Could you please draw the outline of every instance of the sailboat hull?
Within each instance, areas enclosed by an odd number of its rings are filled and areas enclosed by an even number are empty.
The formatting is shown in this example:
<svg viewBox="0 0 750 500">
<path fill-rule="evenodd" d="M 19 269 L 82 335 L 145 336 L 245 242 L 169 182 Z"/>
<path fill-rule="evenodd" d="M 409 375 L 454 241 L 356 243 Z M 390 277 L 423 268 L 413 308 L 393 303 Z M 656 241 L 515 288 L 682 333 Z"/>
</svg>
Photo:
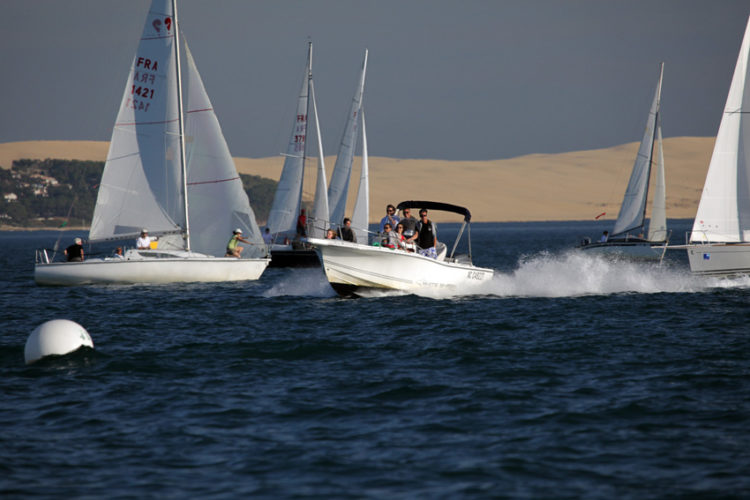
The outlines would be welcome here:
<svg viewBox="0 0 750 500">
<path fill-rule="evenodd" d="M 663 248 L 664 242 L 655 243 L 646 241 L 610 241 L 602 243 L 592 243 L 581 246 L 580 248 L 590 254 L 616 258 L 623 258 L 632 260 L 655 261 L 660 261 L 664 253 Z"/>
<path fill-rule="evenodd" d="M 493 270 L 474 266 L 469 263 L 442 261 L 412 253 L 380 247 L 362 245 L 336 240 L 309 239 L 316 249 L 328 281 L 339 294 L 347 296 L 360 295 L 370 290 L 396 290 L 415 293 L 445 290 L 466 293 L 491 280 L 494 274 Z"/>
<path fill-rule="evenodd" d="M 750 243 L 736 243 L 734 244 L 700 244 L 687 246 L 687 252 L 691 271 L 696 274 L 721 276 L 742 275 L 750 275 Z"/>
<path fill-rule="evenodd" d="M 157 258 L 137 260 L 113 259 L 93 259 L 83 262 L 66 262 L 36 263 L 33 277 L 38 285 L 70 286 L 92 284 L 118 284 L 200 282 L 215 282 L 257 280 L 268 265 L 270 259 L 253 259 L 215 258 L 207 256 L 203 258 Z"/>
</svg>

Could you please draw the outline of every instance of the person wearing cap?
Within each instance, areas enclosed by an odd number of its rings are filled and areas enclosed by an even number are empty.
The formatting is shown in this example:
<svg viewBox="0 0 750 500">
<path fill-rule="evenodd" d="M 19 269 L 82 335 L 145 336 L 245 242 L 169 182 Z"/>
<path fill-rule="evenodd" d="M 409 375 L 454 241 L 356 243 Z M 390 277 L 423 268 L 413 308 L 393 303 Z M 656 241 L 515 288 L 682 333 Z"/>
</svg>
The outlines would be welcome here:
<svg viewBox="0 0 750 500">
<path fill-rule="evenodd" d="M 74 244 L 67 247 L 64 251 L 64 253 L 68 262 L 82 262 L 84 259 L 84 253 L 81 238 L 74 238 Z"/>
<path fill-rule="evenodd" d="M 136 241 L 136 248 L 140 250 L 147 250 L 151 248 L 151 242 L 156 240 L 155 236 L 153 238 L 148 235 L 148 230 L 144 228 L 141 232 L 139 237 Z"/>
<path fill-rule="evenodd" d="M 233 257 L 240 258 L 243 247 L 239 246 L 239 241 L 247 244 L 251 244 L 252 243 L 242 237 L 242 231 L 239 227 L 233 231 L 233 235 L 228 242 L 225 257 Z"/>
</svg>

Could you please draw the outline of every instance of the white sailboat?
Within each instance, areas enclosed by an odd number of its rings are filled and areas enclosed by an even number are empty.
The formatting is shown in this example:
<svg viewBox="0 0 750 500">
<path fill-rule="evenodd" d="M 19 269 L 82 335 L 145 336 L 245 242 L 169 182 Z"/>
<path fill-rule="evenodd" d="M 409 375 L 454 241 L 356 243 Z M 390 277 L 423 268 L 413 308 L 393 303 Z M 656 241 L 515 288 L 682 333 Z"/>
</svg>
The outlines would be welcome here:
<svg viewBox="0 0 750 500">
<path fill-rule="evenodd" d="M 312 70 L 312 43 L 309 42 L 305 74 L 298 98 L 294 123 L 285 155 L 285 161 L 269 215 L 267 226 L 273 239 L 271 247 L 271 267 L 299 267 L 318 266 L 319 262 L 314 250 L 296 237 L 297 220 L 301 210 L 308 135 L 309 114 L 312 109 L 317 140 L 318 160 L 317 180 L 313 211 L 307 219 L 307 234 L 314 237 L 322 237 L 326 228 L 329 217 L 324 158 L 314 88 Z"/>
<path fill-rule="evenodd" d="M 612 232 L 605 241 L 592 242 L 588 239 L 584 241 L 580 248 L 589 252 L 611 256 L 650 260 L 660 259 L 669 236 L 666 223 L 664 165 L 660 117 L 660 106 L 663 72 L 662 62 L 654 96 L 643 136 L 619 213 Z M 643 235 L 652 167 L 655 162 L 656 169 L 651 211 L 651 216 L 648 233 L 644 239 Z"/>
<path fill-rule="evenodd" d="M 357 131 L 362 103 L 368 56 L 369 51 L 365 50 L 364 58 L 345 126 L 342 137 L 330 184 L 328 190 L 328 200 L 330 212 L 330 221 L 335 226 L 342 225 L 345 214 L 353 161 L 357 138 Z M 355 229 L 367 229 L 367 219 L 363 227 L 357 226 L 352 222 Z"/>
<path fill-rule="evenodd" d="M 450 204 L 426 201 L 404 201 L 397 206 L 400 211 L 405 208 L 444 211 L 464 215 L 464 221 L 450 252 L 444 243 L 438 242 L 436 258 L 404 250 L 329 239 L 310 239 L 319 254 L 326 277 L 333 288 L 342 296 L 359 296 L 371 290 L 394 290 L 412 293 L 428 293 L 435 291 L 470 293 L 479 285 L 492 279 L 494 270 L 472 265 L 470 229 L 471 214 L 468 209 Z M 455 251 L 465 231 L 468 241 L 468 253 L 459 255 Z"/>
<path fill-rule="evenodd" d="M 180 64 L 180 31 L 176 14 L 176 0 L 153 0 L 147 16 L 140 43 L 132 64 L 114 128 L 89 235 L 89 243 L 135 239 L 145 226 L 153 236 L 158 236 L 158 248 L 151 250 L 128 249 L 123 258 L 89 259 L 83 262 L 52 262 L 44 250 L 36 252 L 35 279 L 39 285 L 74 285 L 94 283 L 155 283 L 254 280 L 260 277 L 269 261 L 253 212 L 192 57 L 185 44 L 187 69 L 184 76 Z M 226 243 L 235 228 L 240 228 L 252 245 L 246 248 L 242 259 L 224 257 Z M 185 85 L 186 103 L 183 111 L 183 76 Z"/>
<path fill-rule="evenodd" d="M 745 32 L 718 132 L 706 179 L 687 248 L 691 271 L 698 274 L 715 275 L 750 274 L 750 132 L 750 18 Z"/>
</svg>

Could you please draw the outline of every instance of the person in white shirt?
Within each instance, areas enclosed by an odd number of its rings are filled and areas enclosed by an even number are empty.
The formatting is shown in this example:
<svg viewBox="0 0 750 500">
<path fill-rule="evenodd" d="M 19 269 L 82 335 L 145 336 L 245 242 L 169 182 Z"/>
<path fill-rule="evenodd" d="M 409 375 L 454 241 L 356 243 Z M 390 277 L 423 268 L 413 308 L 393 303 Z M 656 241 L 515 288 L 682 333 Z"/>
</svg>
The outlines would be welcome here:
<svg viewBox="0 0 750 500">
<path fill-rule="evenodd" d="M 156 238 L 151 238 L 148 234 L 148 230 L 144 228 L 141 233 L 139 238 L 136 241 L 136 248 L 140 250 L 146 249 L 150 249 L 151 242 L 156 240 Z"/>
</svg>

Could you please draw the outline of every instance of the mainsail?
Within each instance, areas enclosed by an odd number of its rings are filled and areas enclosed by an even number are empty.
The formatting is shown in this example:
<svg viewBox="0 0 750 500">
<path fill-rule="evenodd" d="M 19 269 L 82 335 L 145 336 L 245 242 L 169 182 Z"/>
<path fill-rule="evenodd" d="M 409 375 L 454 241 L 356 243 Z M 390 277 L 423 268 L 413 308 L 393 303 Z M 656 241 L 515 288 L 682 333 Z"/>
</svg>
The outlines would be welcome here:
<svg viewBox="0 0 750 500">
<path fill-rule="evenodd" d="M 719 129 L 691 235 L 690 242 L 750 242 L 750 84 L 748 59 L 750 55 L 750 20 L 745 32 Z"/>
<path fill-rule="evenodd" d="M 663 72 L 663 62 L 660 67 L 660 74 L 647 121 L 644 133 L 617 220 L 613 229 L 612 236 L 620 235 L 637 228 L 643 227 L 652 160 L 654 139 L 658 120 Z"/>
<path fill-rule="evenodd" d="M 362 130 L 362 155 L 360 181 L 352 216 L 352 224 L 356 237 L 357 242 L 363 244 L 368 244 L 369 197 L 369 175 L 367 143 L 364 113 L 364 111 L 361 112 Z"/>
<path fill-rule="evenodd" d="M 294 233 L 301 203 L 304 173 L 308 121 L 309 97 L 309 83 L 311 78 L 312 44 L 309 44 L 307 62 L 303 80 L 298 98 L 294 123 L 288 144 L 281 176 L 274 197 L 267 225 L 274 236 L 281 234 Z"/>
<path fill-rule="evenodd" d="M 361 108 L 366 72 L 368 50 L 365 51 L 363 63 L 340 144 L 339 150 L 328 191 L 328 199 L 330 211 L 330 219 L 332 223 L 338 225 L 342 224 L 345 213 L 354 152 L 356 144 L 358 116 Z"/>
<path fill-rule="evenodd" d="M 148 14 L 136 55 L 133 61 L 110 142 L 110 147 L 100 185 L 89 236 L 90 241 L 114 238 L 136 237 L 145 226 L 153 234 L 185 230 L 184 204 L 180 163 L 179 118 L 177 95 L 173 90 L 176 86 L 175 29 L 172 5 L 169 0 L 155 1 Z"/>
</svg>

